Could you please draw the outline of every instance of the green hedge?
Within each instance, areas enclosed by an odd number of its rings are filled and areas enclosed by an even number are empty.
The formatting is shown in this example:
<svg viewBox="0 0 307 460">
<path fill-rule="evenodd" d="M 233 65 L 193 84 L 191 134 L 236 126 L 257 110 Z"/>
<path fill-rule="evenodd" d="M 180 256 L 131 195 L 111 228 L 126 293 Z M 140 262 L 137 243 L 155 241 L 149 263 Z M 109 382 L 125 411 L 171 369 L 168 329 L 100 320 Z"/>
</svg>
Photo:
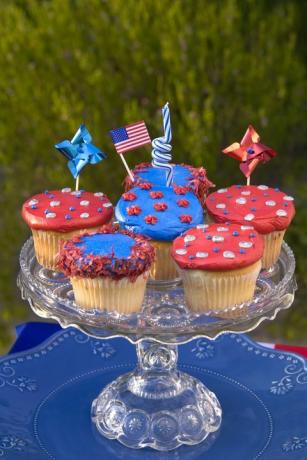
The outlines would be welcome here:
<svg viewBox="0 0 307 460">
<path fill-rule="evenodd" d="M 73 184 L 64 160 L 52 146 L 55 142 L 72 136 L 81 122 L 85 122 L 93 135 L 95 143 L 108 152 L 110 158 L 94 167 L 88 167 L 81 176 L 81 186 L 90 190 L 104 190 L 114 201 L 121 192 L 125 173 L 106 132 L 111 128 L 144 118 L 153 137 L 161 133 L 160 108 L 166 100 L 170 102 L 174 137 L 173 155 L 174 161 L 206 166 L 211 179 L 220 187 L 243 180 L 236 161 L 221 155 L 221 149 L 235 140 L 240 140 L 248 124 L 252 123 L 261 135 L 264 142 L 276 149 L 280 155 L 265 166 L 259 166 L 252 180 L 280 187 L 297 197 L 297 218 L 286 236 L 297 253 L 299 288 L 295 307 L 283 322 L 274 327 L 274 333 L 298 340 L 302 335 L 307 322 L 304 318 L 304 298 L 307 293 L 306 249 L 307 245 L 307 212 L 304 200 L 307 196 L 305 151 L 307 134 L 306 112 L 307 104 L 306 62 L 304 18 L 306 7 L 300 1 L 224 0 L 142 0 L 8 0 L 1 5 L 0 39 L 0 145 L 1 211 L 0 234 L 1 248 L 0 289 L 2 340 L 4 344 L 7 326 L 26 316 L 29 310 L 21 303 L 15 284 L 20 246 L 29 233 L 20 218 L 19 211 L 22 202 L 34 192 Z M 149 159 L 150 149 L 141 149 L 126 155 L 130 165 Z"/>
</svg>

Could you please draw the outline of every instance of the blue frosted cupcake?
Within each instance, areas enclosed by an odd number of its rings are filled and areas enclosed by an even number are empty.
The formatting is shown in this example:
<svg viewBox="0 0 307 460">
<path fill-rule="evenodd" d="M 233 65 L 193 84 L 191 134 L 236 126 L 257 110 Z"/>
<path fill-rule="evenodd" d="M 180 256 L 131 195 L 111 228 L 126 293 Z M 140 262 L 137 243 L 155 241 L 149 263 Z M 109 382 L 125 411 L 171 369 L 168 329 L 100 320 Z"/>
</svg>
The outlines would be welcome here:
<svg viewBox="0 0 307 460">
<path fill-rule="evenodd" d="M 187 230 L 203 223 L 204 218 L 202 206 L 196 196 L 185 187 L 180 186 L 166 187 L 153 186 L 148 182 L 143 182 L 138 186 L 123 194 L 116 206 L 115 215 L 120 225 L 124 228 L 148 237 L 152 240 L 151 243 L 156 249 L 156 259 L 152 267 L 150 274 L 152 279 L 159 280 L 172 280 L 178 277 L 175 265 L 170 255 L 171 244 L 173 240 Z"/>
<path fill-rule="evenodd" d="M 141 307 L 150 268 L 154 258 L 154 249 L 144 237 L 125 230 L 119 231 L 118 226 L 104 226 L 98 233 L 79 235 L 63 242 L 58 261 L 58 266 L 65 275 L 70 278 L 77 304 L 86 309 L 101 309 L 110 311 L 114 310 L 121 313 L 129 313 L 138 311 Z"/>
</svg>

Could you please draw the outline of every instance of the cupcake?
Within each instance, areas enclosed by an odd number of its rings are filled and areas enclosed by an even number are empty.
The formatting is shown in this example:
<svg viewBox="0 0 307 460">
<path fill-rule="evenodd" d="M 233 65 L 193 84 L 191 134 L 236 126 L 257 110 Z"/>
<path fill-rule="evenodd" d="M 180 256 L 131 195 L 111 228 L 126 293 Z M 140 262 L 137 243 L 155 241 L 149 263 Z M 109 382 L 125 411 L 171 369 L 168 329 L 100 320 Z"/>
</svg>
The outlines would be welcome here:
<svg viewBox="0 0 307 460">
<path fill-rule="evenodd" d="M 195 193 L 202 205 L 204 205 L 209 188 L 214 187 L 214 185 L 207 177 L 206 169 L 202 167 L 195 167 L 184 164 L 173 164 L 173 184 L 176 186 L 182 186 Z M 132 171 L 133 175 L 135 178 L 135 182 L 132 182 L 131 178 L 127 176 L 124 183 L 125 191 L 129 191 L 133 187 L 143 182 L 148 182 L 156 186 L 166 186 L 167 184 L 166 174 L 164 169 L 156 167 L 149 163 L 142 163 L 137 165 Z"/>
<path fill-rule="evenodd" d="M 90 230 L 95 231 L 110 221 L 113 215 L 113 208 L 111 203 L 107 197 L 102 192 L 94 193 L 82 191 L 73 191 L 69 188 L 65 188 L 60 191 L 57 190 L 38 194 L 27 200 L 22 207 L 22 216 L 27 225 L 31 228 L 33 236 L 36 257 L 39 263 L 44 267 L 49 269 L 56 270 L 56 256 L 58 252 L 60 242 Z"/>
<path fill-rule="evenodd" d="M 80 235 L 63 242 L 58 260 L 58 267 L 70 280 L 73 288 L 76 304 L 85 309 L 100 309 L 110 311 L 115 311 L 126 314 L 139 311 L 142 304 L 150 268 L 154 258 L 154 249 L 145 238 L 128 231 L 119 231 L 117 227 L 109 226 L 104 227 L 99 232 Z"/>
<path fill-rule="evenodd" d="M 187 303 L 190 309 L 195 312 L 224 309 L 228 307 L 248 301 L 253 298 L 257 278 L 261 268 L 261 260 L 263 253 L 263 239 L 256 231 L 245 225 L 229 224 L 203 224 L 186 232 L 173 242 L 171 254 L 177 264 L 183 281 L 184 291 Z"/>
<path fill-rule="evenodd" d="M 194 194 L 185 187 L 172 187 L 152 186 L 149 182 L 145 182 L 123 194 L 116 206 L 115 213 L 116 218 L 122 227 L 151 238 L 151 244 L 155 247 L 156 253 L 156 258 L 150 273 L 150 277 L 155 280 L 160 280 L 169 281 L 178 278 L 176 267 L 170 255 L 170 250 L 172 241 L 183 232 L 199 224 L 203 223 L 203 210 L 201 204 Z"/>
<path fill-rule="evenodd" d="M 219 190 L 209 195 L 206 201 L 206 207 L 208 212 L 208 216 L 211 221 L 221 223 L 230 222 L 249 226 L 252 225 L 256 231 L 262 235 L 264 240 L 264 252 L 262 262 L 263 268 L 267 269 L 273 266 L 277 260 L 279 256 L 284 235 L 295 214 L 294 202 L 292 197 L 285 194 L 278 189 L 272 189 L 265 185 L 236 185 Z"/>
</svg>

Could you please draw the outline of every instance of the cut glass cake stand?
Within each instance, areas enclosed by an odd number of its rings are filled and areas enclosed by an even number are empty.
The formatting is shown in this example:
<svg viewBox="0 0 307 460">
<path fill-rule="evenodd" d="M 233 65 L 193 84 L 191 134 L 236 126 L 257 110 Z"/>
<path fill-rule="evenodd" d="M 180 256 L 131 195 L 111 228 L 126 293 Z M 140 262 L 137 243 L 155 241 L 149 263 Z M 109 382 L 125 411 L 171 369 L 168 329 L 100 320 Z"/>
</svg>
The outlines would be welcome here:
<svg viewBox="0 0 307 460">
<path fill-rule="evenodd" d="M 92 404 L 92 419 L 99 432 L 108 438 L 116 439 L 130 448 L 150 447 L 159 450 L 171 450 L 183 444 L 197 444 L 206 439 L 210 442 L 215 439 L 222 421 L 222 409 L 215 394 L 200 381 L 177 369 L 177 346 L 198 337 L 214 339 L 224 332 L 241 333 L 253 330 L 265 319 L 273 320 L 279 311 L 289 308 L 293 302 L 296 286 L 294 274 L 295 266 L 294 255 L 287 244 L 283 243 L 281 254 L 277 263 L 271 270 L 260 272 L 254 297 L 250 302 L 216 311 L 212 310 L 205 313 L 192 313 L 185 303 L 183 289 L 179 284 L 148 284 L 141 312 L 127 315 L 97 310 L 84 310 L 76 305 L 69 280 L 61 274 L 42 268 L 35 259 L 32 237 L 23 246 L 20 256 L 21 269 L 18 280 L 23 299 L 27 300 L 35 313 L 41 317 L 57 320 L 63 328 L 74 327 L 91 336 L 101 339 L 121 336 L 126 338 L 136 345 L 138 364 L 134 371 L 123 375 L 105 387 Z"/>
</svg>

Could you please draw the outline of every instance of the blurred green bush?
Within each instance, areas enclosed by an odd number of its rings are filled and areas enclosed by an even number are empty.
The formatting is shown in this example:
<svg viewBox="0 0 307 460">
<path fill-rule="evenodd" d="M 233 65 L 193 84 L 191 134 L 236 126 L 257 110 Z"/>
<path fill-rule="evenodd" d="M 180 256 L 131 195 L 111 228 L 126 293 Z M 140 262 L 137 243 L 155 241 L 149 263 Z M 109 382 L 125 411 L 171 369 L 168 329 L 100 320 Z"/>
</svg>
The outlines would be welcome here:
<svg viewBox="0 0 307 460">
<path fill-rule="evenodd" d="M 1 217 L 0 226 L 1 256 L 0 279 L 1 333 L 0 344 L 6 344 L 10 325 L 28 316 L 28 308 L 21 303 L 15 284 L 20 246 L 29 233 L 19 214 L 21 203 L 35 192 L 73 184 L 64 159 L 52 148 L 55 142 L 72 136 L 81 122 L 85 122 L 93 135 L 95 143 L 109 153 L 109 158 L 95 167 L 88 167 L 81 176 L 81 186 L 90 190 L 103 190 L 115 201 L 121 192 L 125 172 L 107 134 L 109 129 L 144 118 L 153 138 L 161 132 L 160 108 L 166 101 L 170 102 L 174 137 L 173 154 L 174 161 L 206 166 L 211 179 L 220 187 L 244 180 L 235 161 L 220 154 L 222 148 L 241 138 L 248 124 L 252 123 L 261 135 L 263 141 L 277 150 L 280 155 L 265 166 L 259 166 L 253 177 L 253 182 L 278 186 L 297 198 L 297 218 L 286 236 L 297 255 L 299 288 L 295 306 L 283 320 L 271 326 L 270 333 L 299 341 L 303 336 L 307 325 L 305 300 L 307 293 L 307 210 L 306 153 L 307 65 L 305 19 L 307 11 L 306 3 L 298 1 L 228 0 L 142 0 L 8 0 L 1 3 L 0 42 L 0 139 Z M 141 149 L 126 155 L 130 166 L 150 158 L 150 149 Z"/>
</svg>

